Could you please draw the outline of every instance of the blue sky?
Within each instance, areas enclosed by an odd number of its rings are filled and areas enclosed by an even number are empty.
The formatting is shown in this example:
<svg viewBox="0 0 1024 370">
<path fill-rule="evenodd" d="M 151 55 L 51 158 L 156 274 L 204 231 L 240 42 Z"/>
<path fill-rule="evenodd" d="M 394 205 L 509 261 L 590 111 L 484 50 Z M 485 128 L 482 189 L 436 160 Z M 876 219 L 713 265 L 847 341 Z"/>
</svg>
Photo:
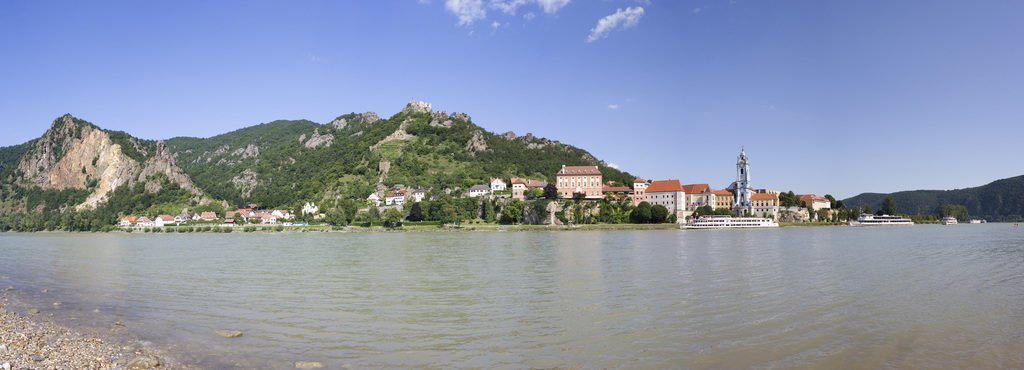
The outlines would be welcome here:
<svg viewBox="0 0 1024 370">
<path fill-rule="evenodd" d="M 846 197 L 863 192 L 962 188 L 1023 174 L 1024 102 L 1024 2 L 1016 1 L 752 1 L 409 0 L 405 1 L 171 2 L 105 1 L 4 1 L 0 5 L 0 145 L 14 145 L 40 136 L 55 117 L 68 112 L 99 125 L 149 139 L 212 135 L 276 119 L 307 119 L 324 123 L 343 113 L 371 111 L 390 117 L 412 98 L 431 102 L 435 108 L 469 113 L 474 122 L 493 132 L 531 133 L 578 146 L 641 177 L 725 186 L 733 180 L 735 158 L 742 145 L 750 156 L 754 186 Z"/>
</svg>

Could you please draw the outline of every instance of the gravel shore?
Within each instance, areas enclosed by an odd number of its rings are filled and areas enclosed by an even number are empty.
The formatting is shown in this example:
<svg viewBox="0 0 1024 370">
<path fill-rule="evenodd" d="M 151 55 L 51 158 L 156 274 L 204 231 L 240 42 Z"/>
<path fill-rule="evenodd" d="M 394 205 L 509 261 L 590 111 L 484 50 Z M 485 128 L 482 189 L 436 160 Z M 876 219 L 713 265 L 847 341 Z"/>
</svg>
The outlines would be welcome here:
<svg viewBox="0 0 1024 370">
<path fill-rule="evenodd" d="M 100 338 L 95 331 L 90 335 L 56 324 L 49 319 L 47 312 L 36 309 L 28 309 L 22 314 L 7 311 L 8 299 L 5 293 L 0 300 L 0 370 L 23 369 L 112 369 L 181 368 L 181 366 L 169 361 L 151 349 L 133 345 L 113 343 Z"/>
</svg>

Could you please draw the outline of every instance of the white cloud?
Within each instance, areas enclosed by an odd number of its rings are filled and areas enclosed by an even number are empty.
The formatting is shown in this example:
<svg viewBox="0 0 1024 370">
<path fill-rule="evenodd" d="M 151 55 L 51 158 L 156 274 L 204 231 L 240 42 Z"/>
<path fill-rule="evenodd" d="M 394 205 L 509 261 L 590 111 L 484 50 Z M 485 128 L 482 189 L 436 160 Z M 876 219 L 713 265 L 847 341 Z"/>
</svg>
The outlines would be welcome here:
<svg viewBox="0 0 1024 370">
<path fill-rule="evenodd" d="M 445 6 L 447 10 L 451 12 L 457 16 L 459 20 L 458 25 L 468 25 L 477 20 L 484 19 L 486 16 L 486 10 L 484 9 L 482 0 L 446 0 Z"/>
<path fill-rule="evenodd" d="M 616 110 L 619 108 L 619 105 L 617 104 L 610 104 L 606 107 L 609 109 Z"/>
<path fill-rule="evenodd" d="M 511 15 L 515 15 L 518 8 L 531 2 L 535 3 L 546 13 L 552 14 L 569 4 L 571 0 L 492 0 L 488 3 L 491 8 L 500 10 Z"/>
<path fill-rule="evenodd" d="M 702 8 L 697 7 L 699 8 L 694 8 L 692 11 L 692 13 L 696 14 L 701 12 L 702 10 Z"/>
<path fill-rule="evenodd" d="M 607 163 L 607 166 L 613 169 L 619 170 L 619 165 L 612 163 Z"/>
<path fill-rule="evenodd" d="M 523 15 L 523 18 L 528 21 L 531 20 L 536 17 L 536 14 L 532 12 L 527 12 L 527 13 Z"/>
<path fill-rule="evenodd" d="M 516 13 L 517 8 L 527 3 L 527 0 L 490 0 L 490 7 L 493 8 L 498 9 L 508 14 L 513 15 Z"/>
<path fill-rule="evenodd" d="M 496 30 L 497 29 L 501 26 L 501 23 L 497 21 L 493 21 L 491 25 L 492 28 Z"/>
<path fill-rule="evenodd" d="M 556 12 L 563 7 L 565 7 L 571 0 L 535 0 L 546 13 L 552 14 Z"/>
<path fill-rule="evenodd" d="M 625 29 L 637 25 L 640 19 L 644 14 L 644 8 L 639 7 L 628 7 L 624 10 L 620 8 L 613 14 L 607 16 L 599 20 L 596 26 L 592 28 L 590 33 L 586 39 L 586 42 L 593 42 L 605 38 L 613 30 L 617 28 Z"/>
</svg>

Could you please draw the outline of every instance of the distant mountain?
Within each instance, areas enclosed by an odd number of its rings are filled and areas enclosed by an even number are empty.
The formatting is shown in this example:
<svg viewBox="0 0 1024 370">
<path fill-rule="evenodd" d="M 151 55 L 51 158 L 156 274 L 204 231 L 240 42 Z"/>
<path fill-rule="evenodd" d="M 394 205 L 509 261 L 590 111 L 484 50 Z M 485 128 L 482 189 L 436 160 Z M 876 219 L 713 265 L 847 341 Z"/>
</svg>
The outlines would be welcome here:
<svg viewBox="0 0 1024 370">
<path fill-rule="evenodd" d="M 937 214 L 942 205 L 948 204 L 964 206 L 972 217 L 982 217 L 989 220 L 1000 221 L 1021 220 L 1024 216 L 1024 175 L 1010 178 L 998 180 L 982 186 L 955 190 L 925 190 L 905 191 L 888 194 L 876 193 L 865 193 L 843 200 L 844 204 L 849 207 L 870 205 L 872 209 L 879 210 L 886 195 L 892 195 L 899 213 L 910 214 Z"/>
<path fill-rule="evenodd" d="M 61 214 L 73 210 L 87 211 L 107 225 L 118 215 L 136 213 L 178 213 L 182 208 L 219 210 L 254 203 L 264 207 L 299 209 L 304 202 L 328 203 L 342 199 L 361 201 L 371 193 L 399 187 L 422 187 L 438 191 L 463 191 L 476 184 L 487 184 L 489 177 L 523 177 L 551 181 L 562 165 L 598 165 L 606 180 L 629 184 L 634 176 L 609 167 L 583 149 L 531 135 L 493 134 L 475 125 L 467 114 L 433 111 L 429 103 L 413 101 L 392 117 L 383 120 L 374 112 L 345 114 L 324 125 L 309 121 L 274 121 L 207 138 L 176 137 L 165 141 L 141 140 L 123 132 L 106 130 L 70 115 L 57 118 L 42 137 L 20 145 L 0 148 L 0 216 L 43 212 Z M 52 221 L 55 216 L 46 216 L 38 222 Z"/>
</svg>

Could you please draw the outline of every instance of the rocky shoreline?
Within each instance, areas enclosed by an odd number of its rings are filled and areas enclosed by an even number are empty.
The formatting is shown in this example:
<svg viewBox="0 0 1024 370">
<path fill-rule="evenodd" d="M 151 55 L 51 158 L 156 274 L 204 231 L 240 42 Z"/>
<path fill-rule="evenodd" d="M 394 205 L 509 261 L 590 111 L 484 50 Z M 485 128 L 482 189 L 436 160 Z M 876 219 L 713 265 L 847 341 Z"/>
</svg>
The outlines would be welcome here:
<svg viewBox="0 0 1024 370">
<path fill-rule="evenodd" d="M 154 368 L 167 369 L 184 368 L 153 349 L 138 345 L 131 345 L 130 340 L 120 344 L 100 338 L 96 331 L 86 335 L 80 331 L 59 325 L 51 320 L 52 314 L 32 308 L 21 314 L 9 311 L 10 303 L 6 290 L 0 301 L 0 370 L 23 369 L 143 369 Z"/>
</svg>

